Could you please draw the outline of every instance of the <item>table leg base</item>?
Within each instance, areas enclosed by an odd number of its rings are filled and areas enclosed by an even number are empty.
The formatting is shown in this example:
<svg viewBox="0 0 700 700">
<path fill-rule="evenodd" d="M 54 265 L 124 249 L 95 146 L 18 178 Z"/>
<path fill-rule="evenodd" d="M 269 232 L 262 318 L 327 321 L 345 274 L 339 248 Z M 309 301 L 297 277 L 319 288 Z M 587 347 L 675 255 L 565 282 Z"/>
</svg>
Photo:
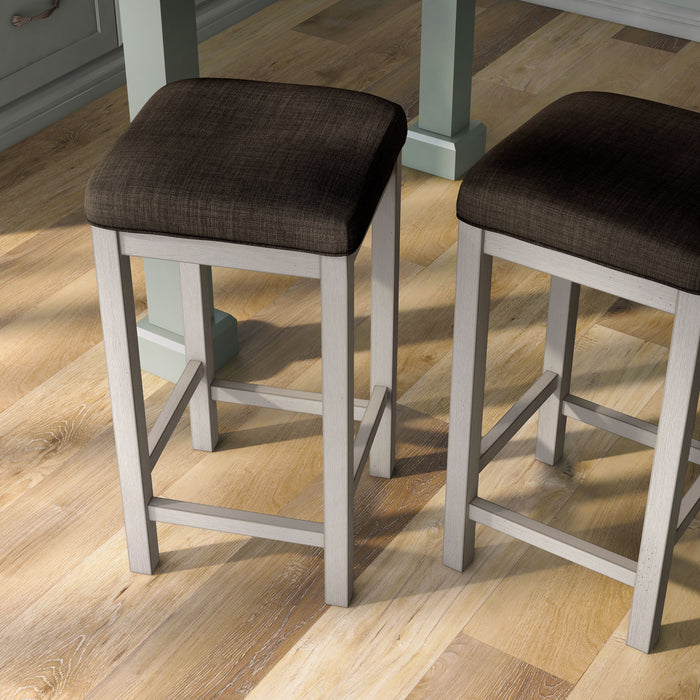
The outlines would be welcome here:
<svg viewBox="0 0 700 700">
<path fill-rule="evenodd" d="M 458 180 L 485 154 L 486 130 L 485 124 L 471 120 L 469 128 L 451 137 L 435 133 L 413 126 L 409 128 L 408 135 L 402 154 L 403 165 L 451 180 Z"/>
<path fill-rule="evenodd" d="M 137 323 L 138 342 L 142 370 L 172 382 L 177 382 L 185 366 L 185 357 L 183 337 L 153 324 L 146 317 Z M 218 369 L 237 354 L 239 349 L 236 317 L 214 308 L 213 340 L 215 369 Z"/>
</svg>

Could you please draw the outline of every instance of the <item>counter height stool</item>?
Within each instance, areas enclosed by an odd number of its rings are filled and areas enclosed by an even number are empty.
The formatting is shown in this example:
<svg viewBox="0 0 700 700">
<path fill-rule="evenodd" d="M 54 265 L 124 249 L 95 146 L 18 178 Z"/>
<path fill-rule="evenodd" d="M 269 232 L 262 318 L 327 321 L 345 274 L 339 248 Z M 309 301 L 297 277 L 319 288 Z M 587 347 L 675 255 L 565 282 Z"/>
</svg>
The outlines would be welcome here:
<svg viewBox="0 0 700 700">
<path fill-rule="evenodd" d="M 348 606 L 353 590 L 353 495 L 367 459 L 372 475 L 391 476 L 395 439 L 398 241 L 400 196 L 400 152 L 406 137 L 406 117 L 398 105 L 370 95 L 337 89 L 225 79 L 193 79 L 167 85 L 152 97 L 95 171 L 87 187 L 85 209 L 91 223 L 130 566 L 134 572 L 152 573 L 159 559 L 155 521 L 187 525 L 324 547 L 325 595 L 327 603 Z M 218 440 L 216 400 L 323 415 L 324 523 L 319 523 L 154 497 L 150 473 L 189 402 L 193 448 L 212 451 Z M 213 265 L 321 279 L 322 394 L 213 379 L 210 284 L 207 266 Z M 180 262 L 186 366 L 154 427 L 147 433 L 137 340 L 129 255 Z M 353 262 L 371 222 L 372 226 L 371 393 L 369 401 L 353 399 Z M 361 421 L 355 439 L 353 420 Z"/>
<path fill-rule="evenodd" d="M 644 100 L 606 93 L 575 93 L 554 102 L 493 149 L 467 174 L 458 196 L 459 239 L 443 562 L 462 571 L 474 555 L 474 523 L 481 523 L 635 587 L 627 643 L 648 653 L 658 636 L 674 544 L 700 509 L 700 479 L 682 496 L 688 460 L 700 463 L 700 442 L 691 439 L 698 400 L 698 350 L 700 338 L 700 114 Z M 571 417 L 655 448 L 638 561 L 634 561 L 506 509 L 477 496 L 479 474 L 524 423 L 539 409 L 536 458 L 553 465 L 562 455 L 566 418 Z M 570 394 L 570 381 L 580 283 L 675 314 L 660 422 L 658 427 Z M 493 255 L 552 275 L 542 375 L 485 437 L 481 436 L 491 263 Z"/>
</svg>

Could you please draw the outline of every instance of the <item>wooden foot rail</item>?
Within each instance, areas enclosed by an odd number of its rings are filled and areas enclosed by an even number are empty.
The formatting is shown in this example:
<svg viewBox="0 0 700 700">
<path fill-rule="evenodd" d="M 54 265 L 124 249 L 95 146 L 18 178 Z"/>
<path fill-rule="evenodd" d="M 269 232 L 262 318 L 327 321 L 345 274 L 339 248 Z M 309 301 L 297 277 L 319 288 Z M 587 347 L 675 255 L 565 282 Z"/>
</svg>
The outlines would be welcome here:
<svg viewBox="0 0 700 700">
<path fill-rule="evenodd" d="M 564 415 L 620 436 L 627 438 L 651 448 L 655 448 L 658 427 L 654 424 L 600 405 L 577 396 L 569 394 L 564 399 L 562 403 Z M 692 439 L 690 448 L 689 461 L 695 464 L 700 464 L 700 441 Z"/>
<path fill-rule="evenodd" d="M 577 396 L 567 395 L 563 401 L 563 412 L 566 416 L 626 438 L 652 448 L 656 446 L 658 427 L 654 424 L 600 405 Z M 676 533 L 676 541 L 680 538 L 700 509 L 700 477 L 690 488 L 683 498 L 680 507 Z M 689 461 L 695 464 L 700 464 L 700 441 L 692 439 L 689 454 Z"/>
<path fill-rule="evenodd" d="M 477 497 L 469 505 L 469 518 L 515 538 L 615 579 L 627 585 L 634 586 L 637 567 L 636 562 L 579 538 L 509 510 L 501 506 Z"/>
<path fill-rule="evenodd" d="M 155 497 L 148 504 L 149 518 L 153 521 L 195 527 L 320 547 L 324 546 L 323 523 L 295 519 Z M 322 415 L 322 395 L 317 393 L 233 382 L 226 380 L 214 380 L 211 385 L 212 399 L 220 401 Z M 203 373 L 202 362 L 189 361 L 149 435 L 149 450 L 152 469 L 157 461 L 191 397 Z M 353 486 L 356 491 L 364 468 L 368 461 L 373 441 L 389 399 L 390 391 L 388 387 L 376 385 L 369 400 L 354 399 L 354 418 L 361 421 L 354 441 L 353 456 Z"/>
<path fill-rule="evenodd" d="M 253 384 L 242 383 L 216 379 L 212 383 L 212 398 L 218 401 L 291 411 L 316 415 L 322 415 L 322 394 L 314 392 L 303 391 Z M 354 399 L 354 420 L 361 420 L 369 403 L 366 399 Z"/>
<path fill-rule="evenodd" d="M 157 497 L 153 497 L 150 501 L 148 507 L 149 518 L 154 521 L 213 530 L 248 536 L 253 536 L 306 545 L 323 547 L 324 540 L 322 523 L 213 506 L 180 501 Z"/>
</svg>

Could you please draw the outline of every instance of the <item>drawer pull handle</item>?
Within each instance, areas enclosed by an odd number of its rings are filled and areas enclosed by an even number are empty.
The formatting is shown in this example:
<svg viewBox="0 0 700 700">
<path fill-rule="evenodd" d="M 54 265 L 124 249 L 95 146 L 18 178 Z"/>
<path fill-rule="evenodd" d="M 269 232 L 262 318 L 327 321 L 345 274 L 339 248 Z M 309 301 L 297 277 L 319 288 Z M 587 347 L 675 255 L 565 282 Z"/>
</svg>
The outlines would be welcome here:
<svg viewBox="0 0 700 700">
<path fill-rule="evenodd" d="M 33 20 L 48 18 L 55 10 L 59 8 L 60 0 L 53 0 L 53 7 L 50 8 L 34 16 L 29 16 L 14 15 L 11 20 L 12 25 L 16 27 L 20 27 Z"/>
</svg>

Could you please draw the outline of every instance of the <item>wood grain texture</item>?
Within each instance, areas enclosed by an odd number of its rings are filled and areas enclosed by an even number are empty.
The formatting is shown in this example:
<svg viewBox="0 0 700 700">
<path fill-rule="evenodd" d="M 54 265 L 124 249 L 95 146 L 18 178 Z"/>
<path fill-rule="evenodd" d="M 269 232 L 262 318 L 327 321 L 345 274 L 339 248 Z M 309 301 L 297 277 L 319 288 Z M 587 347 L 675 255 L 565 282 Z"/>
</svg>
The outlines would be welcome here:
<svg viewBox="0 0 700 700">
<path fill-rule="evenodd" d="M 356 600 L 349 610 L 327 609 L 322 602 L 322 557 L 317 550 L 159 524 L 161 563 L 154 578 L 128 572 L 89 233 L 80 209 L 88 173 L 128 122 L 125 93 L 121 88 L 0 154 L 0 512 L 0 697 L 241 697 L 405 697 L 440 676 L 441 688 L 485 682 L 487 690 L 548 673 L 573 684 L 576 698 L 698 698 L 700 594 L 697 589 L 700 521 L 696 518 L 676 547 L 658 651 L 649 657 L 625 647 L 629 589 L 608 587 L 555 559 L 541 560 L 523 544 L 477 526 L 477 553 L 474 565 L 461 575 L 440 564 L 454 285 L 457 184 L 403 169 L 399 318 L 399 448 L 396 477 L 390 482 L 363 476 L 357 493 Z M 513 19 L 544 11 L 499 0 L 478 0 L 477 35 L 489 40 L 494 62 L 479 72 L 472 87 L 473 117 L 487 123 L 489 147 L 559 95 L 582 89 L 612 90 L 700 110 L 700 45 L 690 42 L 676 53 L 613 38 L 622 27 L 561 13 L 495 59 L 509 43 Z M 282 0 L 200 46 L 201 74 L 325 84 L 376 91 L 416 114 L 420 2 L 368 24 L 361 15 L 334 40 L 293 29 L 334 5 L 333 0 Z M 320 418 L 220 404 L 221 446 L 211 455 L 192 451 L 186 413 L 152 475 L 159 496 L 321 520 Z M 635 554 L 650 451 L 570 421 L 562 463 L 555 469 L 534 461 L 535 425 L 530 421 L 483 474 L 483 496 Z M 317 391 L 321 388 L 319 284 L 312 280 L 214 268 L 216 305 L 240 319 L 241 354 L 222 369 L 221 377 Z M 572 390 L 652 422 L 658 419 L 670 317 L 582 288 Z M 548 281 L 544 275 L 494 261 L 484 431 L 494 424 L 541 370 Z M 369 396 L 369 235 L 356 260 L 355 395 Z M 461 665 L 441 666 L 464 636 L 470 636 L 486 660 L 462 682 Z M 152 425 L 171 388 L 163 381 L 144 374 L 147 423 Z M 145 311 L 141 264 L 134 264 L 136 313 Z"/>
<path fill-rule="evenodd" d="M 397 14 L 405 9 L 414 5 L 420 5 L 419 0 L 340 0 L 329 7 L 316 14 L 294 27 L 295 31 L 304 33 L 341 43 L 354 44 L 359 36 L 390 20 Z"/>
<path fill-rule="evenodd" d="M 555 79 L 568 69 L 583 59 L 603 40 L 610 38 L 621 26 L 585 17 L 563 13 L 487 66 L 481 71 L 480 76 L 508 86 L 536 94 L 543 92 Z"/>
<path fill-rule="evenodd" d="M 477 73 L 561 14 L 559 10 L 513 0 L 497 0 L 478 14 L 475 27 L 473 73 Z"/>
<path fill-rule="evenodd" d="M 500 698 L 507 700 L 518 698 L 562 700 L 567 697 L 573 688 L 571 684 L 466 635 L 460 633 L 440 656 L 431 668 L 406 698 L 410 700 L 426 700 L 438 697 L 447 697 L 456 699 Z"/>
<path fill-rule="evenodd" d="M 624 27 L 612 37 L 619 40 L 665 51 L 676 53 L 690 42 L 688 40 L 659 33 L 632 27 Z"/>
</svg>

